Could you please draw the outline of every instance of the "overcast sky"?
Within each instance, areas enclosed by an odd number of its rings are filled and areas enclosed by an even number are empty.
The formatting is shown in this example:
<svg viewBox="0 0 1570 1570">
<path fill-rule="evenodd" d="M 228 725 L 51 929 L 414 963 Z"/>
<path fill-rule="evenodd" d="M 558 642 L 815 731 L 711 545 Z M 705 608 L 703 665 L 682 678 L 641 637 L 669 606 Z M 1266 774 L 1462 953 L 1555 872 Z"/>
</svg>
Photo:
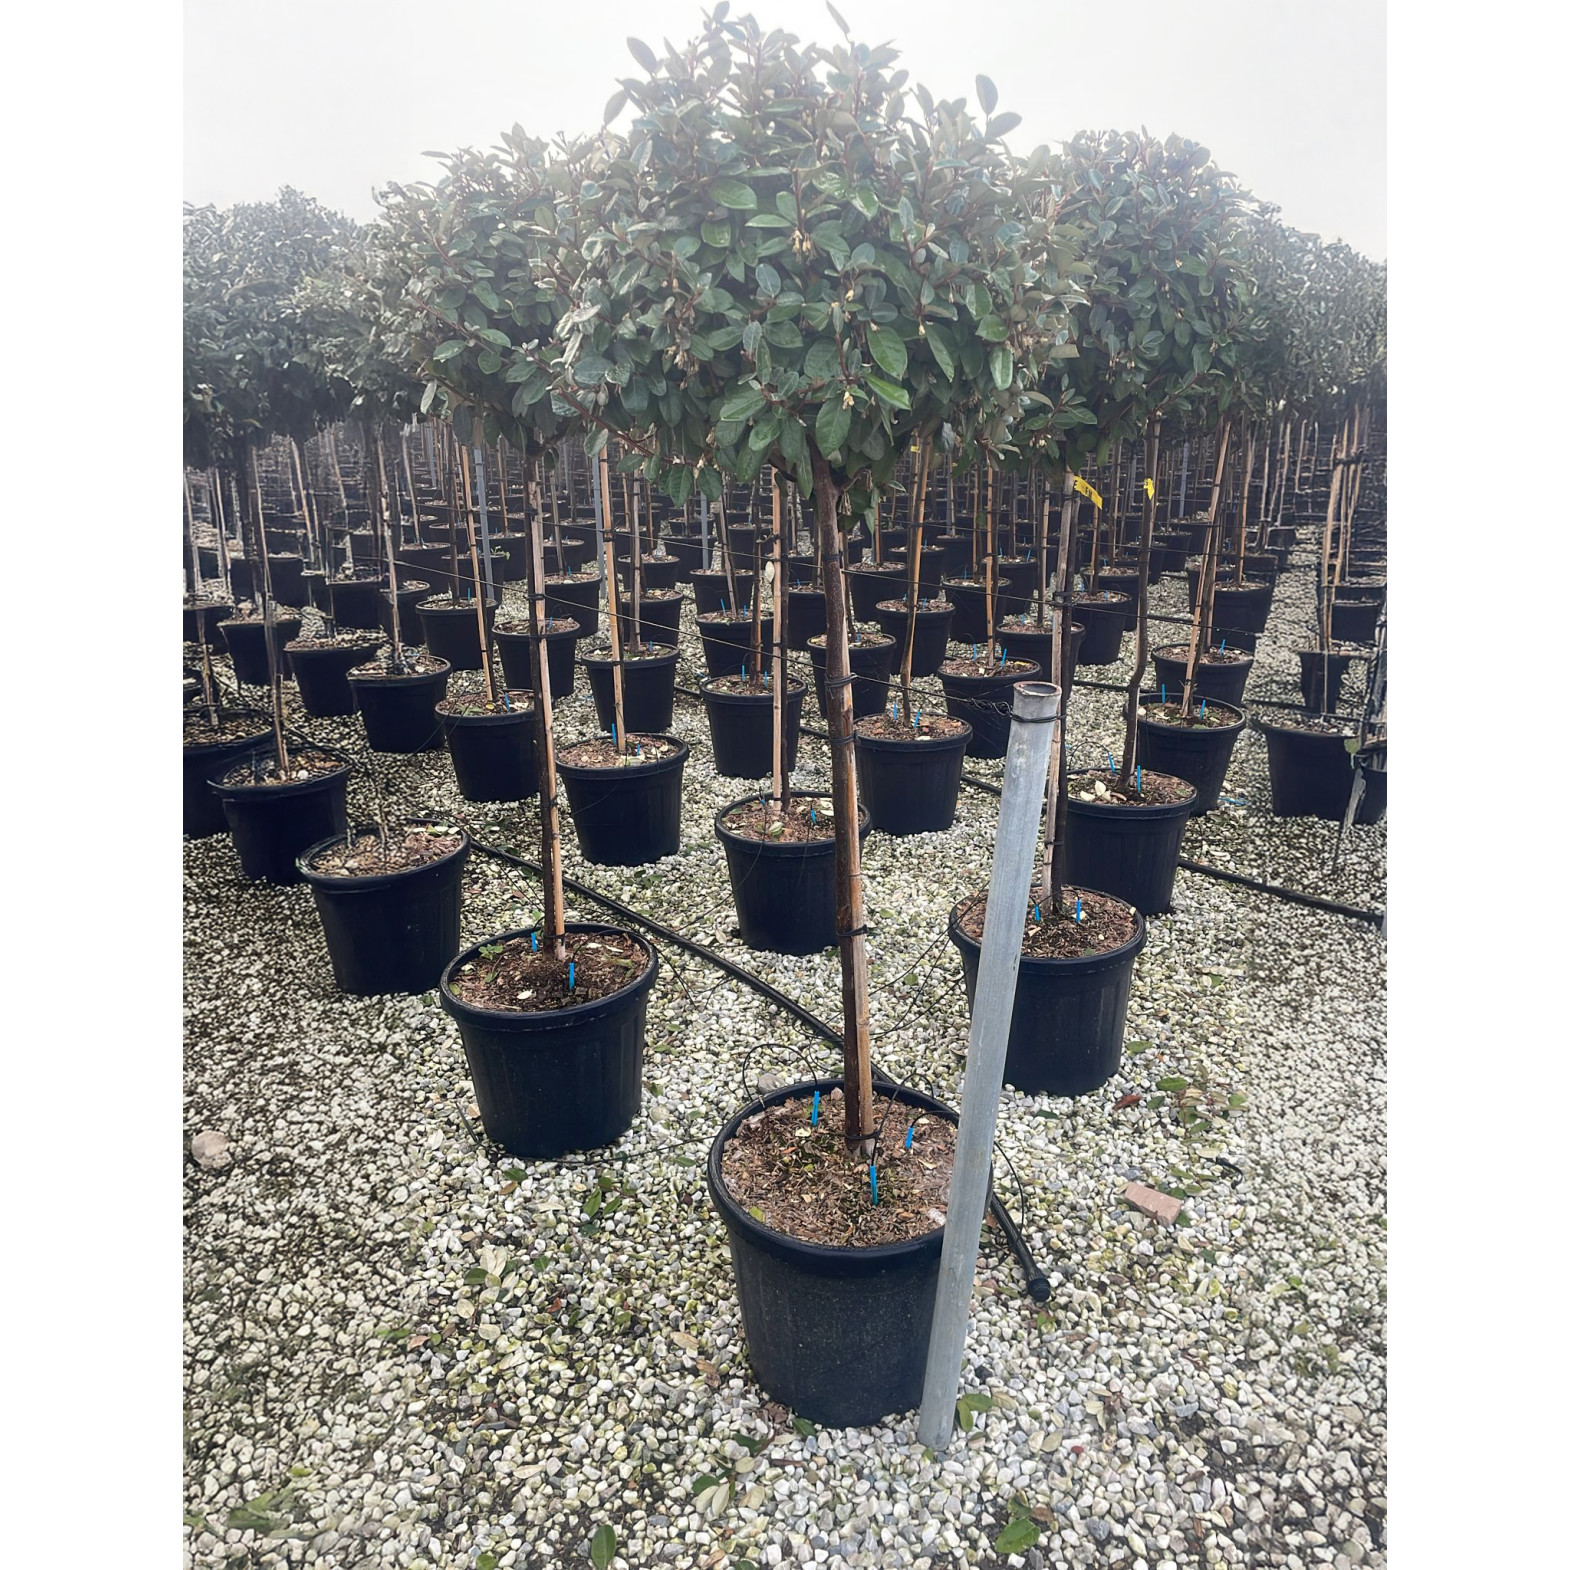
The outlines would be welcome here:
<svg viewBox="0 0 1570 1570">
<path fill-rule="evenodd" d="M 1066 0 L 841 0 L 838 7 L 858 41 L 896 44 L 906 68 L 938 96 L 972 98 L 978 71 L 996 82 L 1000 107 L 1024 117 L 1008 141 L 1017 153 L 1090 127 L 1177 132 L 1208 145 L 1217 162 L 1296 227 L 1344 240 L 1378 261 L 1386 257 L 1386 5 L 1361 0 Z M 516 121 L 538 136 L 596 129 L 618 76 L 639 74 L 624 38 L 685 42 L 700 25 L 698 0 L 348 0 L 187 0 L 185 11 L 185 199 L 198 203 L 266 199 L 288 183 L 359 219 L 374 217 L 373 185 L 437 176 L 424 151 L 489 146 Z M 731 10 L 824 42 L 838 34 L 821 0 L 734 0 Z"/>
</svg>

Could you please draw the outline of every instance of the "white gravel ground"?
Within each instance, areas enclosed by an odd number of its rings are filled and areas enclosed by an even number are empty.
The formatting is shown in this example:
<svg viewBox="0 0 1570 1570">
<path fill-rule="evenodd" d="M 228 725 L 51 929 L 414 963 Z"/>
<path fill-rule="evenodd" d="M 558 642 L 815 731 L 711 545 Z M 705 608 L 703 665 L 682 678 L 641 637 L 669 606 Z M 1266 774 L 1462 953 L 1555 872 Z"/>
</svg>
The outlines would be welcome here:
<svg viewBox="0 0 1570 1570">
<path fill-rule="evenodd" d="M 714 967 L 667 945 L 650 1009 L 644 1113 L 614 1149 L 524 1167 L 480 1139 L 459 1038 L 433 995 L 352 1000 L 336 994 L 309 891 L 247 885 L 227 837 L 185 844 L 187 1134 L 227 1134 L 232 1160 L 212 1170 L 188 1156 L 186 1562 L 191 1566 L 462 1567 L 587 1565 L 596 1528 L 614 1528 L 617 1565 L 1040 1566 L 1381 1566 L 1384 1562 L 1384 942 L 1378 928 L 1180 871 L 1172 915 L 1154 920 L 1136 974 L 1123 1072 L 1081 1101 L 1004 1093 L 999 1138 L 1026 1192 L 1025 1232 L 1057 1289 L 1045 1310 L 1025 1296 L 1017 1266 L 994 1234 L 984 1240 L 963 1387 L 993 1400 L 941 1459 L 915 1442 L 913 1413 L 868 1430 L 801 1432 L 750 1380 L 724 1234 L 702 1184 L 708 1142 L 743 1094 L 742 1061 L 755 1041 L 791 1043 L 832 1069 L 823 1044 Z M 943 936 L 950 904 L 987 878 L 996 799 L 967 789 L 948 834 L 867 841 L 875 1051 L 881 1066 L 952 1100 L 957 1093 L 968 1026 L 958 958 Z M 679 698 L 674 729 L 689 740 L 682 854 L 646 868 L 586 868 L 568 832 L 566 871 L 749 966 L 832 1023 L 839 1005 L 836 958 L 757 955 L 740 945 L 712 812 L 746 787 L 712 777 L 702 705 Z M 1270 818 L 1263 738 L 1244 732 L 1223 795 L 1242 800 L 1190 825 L 1185 855 L 1359 906 L 1384 906 L 1384 827 L 1353 829 L 1332 874 L 1335 824 Z M 367 753 L 357 720 L 313 722 L 294 711 L 300 729 L 366 760 L 394 809 L 437 813 L 533 858 L 535 805 L 480 808 L 461 802 L 444 753 L 406 759 Z M 1312 624 L 1311 571 L 1284 577 L 1248 697 L 1296 697 L 1295 644 Z M 539 917 L 538 883 L 478 854 L 466 873 L 465 942 Z M 1119 743 L 1118 695 L 1075 689 L 1072 765 L 1092 766 Z M 1182 1195 L 1185 1213 L 1171 1230 L 1133 1213 L 1120 1196 L 1130 1178 Z M 1013 1513 L 1033 1512 L 1040 1540 L 1013 1556 L 992 1547 Z M 586 679 L 560 715 L 565 737 L 595 729 Z M 798 783 L 826 779 L 826 746 L 804 737 Z M 751 1070 L 795 1077 L 799 1055 L 758 1053 Z M 1169 577 L 1153 603 L 1177 614 L 1185 590 Z M 370 811 L 369 775 L 356 773 L 350 811 Z M 588 1221 L 584 1205 L 601 1188 L 622 1201 Z M 1130 637 L 1120 664 L 1083 674 L 1112 681 L 1129 671 Z"/>
</svg>

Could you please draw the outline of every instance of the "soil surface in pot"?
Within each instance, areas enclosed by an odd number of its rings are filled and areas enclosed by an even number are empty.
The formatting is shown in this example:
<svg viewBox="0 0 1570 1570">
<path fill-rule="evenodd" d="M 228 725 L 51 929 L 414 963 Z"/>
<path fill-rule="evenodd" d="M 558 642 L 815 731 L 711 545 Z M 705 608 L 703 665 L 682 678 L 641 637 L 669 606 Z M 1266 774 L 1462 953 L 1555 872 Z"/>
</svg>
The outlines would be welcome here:
<svg viewBox="0 0 1570 1570">
<path fill-rule="evenodd" d="M 1133 907 L 1108 895 L 1067 885 L 1063 886 L 1065 913 L 1053 914 L 1043 890 L 1033 890 L 1031 906 L 1027 912 L 1021 944 L 1022 955 L 1046 959 L 1075 959 L 1111 952 L 1133 939 L 1138 930 L 1138 917 Z M 982 940 L 987 903 L 987 893 L 980 893 L 960 902 L 956 922 L 978 945 Z"/>
<path fill-rule="evenodd" d="M 595 570 L 586 568 L 572 573 L 562 574 L 546 574 L 545 581 L 546 586 L 594 581 L 598 581 L 599 575 Z"/>
<path fill-rule="evenodd" d="M 1117 785 L 1117 772 L 1110 770 L 1098 770 L 1077 777 L 1072 793 L 1076 800 L 1113 805 L 1157 806 L 1177 805 L 1197 794 L 1192 784 L 1173 776 L 1142 769 L 1139 773 L 1139 789 L 1132 783 L 1120 789 Z"/>
<path fill-rule="evenodd" d="M 623 663 L 666 656 L 671 653 L 672 645 L 644 642 L 634 645 L 629 643 L 622 646 L 621 657 Z M 587 656 L 587 658 L 607 663 L 614 663 L 614 658 L 608 650 Z"/>
<path fill-rule="evenodd" d="M 216 726 L 207 723 L 205 707 L 184 716 L 183 727 L 183 745 L 188 746 L 200 746 L 241 740 L 258 735 L 269 729 L 268 722 L 255 716 L 221 716 Z"/>
<path fill-rule="evenodd" d="M 233 602 L 221 597 L 203 593 L 195 596 L 187 595 L 183 596 L 182 603 L 183 607 L 190 610 L 210 608 L 218 605 L 229 606 L 231 610 L 231 617 L 238 613 Z"/>
<path fill-rule="evenodd" d="M 239 763 L 225 773 L 220 782 L 224 787 L 282 785 L 295 783 L 332 772 L 343 767 L 342 760 L 326 752 L 298 748 L 290 751 L 288 773 L 279 772 L 275 759 L 270 761 L 268 767 L 253 774 L 249 760 Z"/>
<path fill-rule="evenodd" d="M 542 635 L 546 635 L 578 631 L 578 623 L 574 618 L 547 616 L 542 624 Z M 523 635 L 530 633 L 531 629 L 527 616 L 521 619 L 513 619 L 497 622 L 494 629 L 498 632 Z"/>
<path fill-rule="evenodd" d="M 1333 716 L 1325 716 L 1293 712 L 1279 712 L 1268 719 L 1270 724 L 1280 728 L 1327 735 L 1352 736 L 1355 732 L 1346 722 Z"/>
<path fill-rule="evenodd" d="M 1071 597 L 1074 605 L 1123 604 L 1129 603 L 1131 597 L 1119 591 L 1109 590 L 1099 590 L 1094 592 L 1087 590 L 1080 590 L 1073 593 Z"/>
<path fill-rule="evenodd" d="M 474 597 L 459 598 L 456 602 L 450 593 L 444 592 L 425 598 L 416 609 L 442 610 L 455 608 L 473 612 L 477 606 Z M 487 611 L 494 610 L 497 602 L 493 600 L 487 602 Z"/>
<path fill-rule="evenodd" d="M 342 570 L 328 581 L 334 584 L 345 584 L 374 582 L 379 580 L 381 576 L 374 568 L 366 567 L 357 567 L 351 570 Z"/>
<path fill-rule="evenodd" d="M 1223 649 L 1212 645 L 1198 656 L 1198 663 L 1229 665 L 1251 660 L 1254 656 L 1244 651 Z M 1186 661 L 1189 647 L 1185 644 L 1171 644 L 1156 649 L 1152 653 Z"/>
<path fill-rule="evenodd" d="M 772 671 L 768 671 L 768 681 L 749 675 L 745 677 L 738 675 L 706 679 L 705 686 L 708 691 L 740 696 L 767 697 L 773 696 Z M 788 691 L 792 693 L 802 689 L 803 685 L 798 678 L 787 676 Z M 765 657 L 771 659 L 770 651 L 765 649 Z"/>
<path fill-rule="evenodd" d="M 420 593 L 429 589 L 430 585 L 427 581 L 400 577 L 398 581 L 398 592 L 400 596 Z M 383 598 L 390 602 L 392 595 L 391 587 L 384 587 L 381 592 Z"/>
<path fill-rule="evenodd" d="M 984 657 L 956 657 L 944 661 L 939 668 L 939 674 L 972 677 L 1004 677 L 1010 675 L 1024 676 L 1033 666 L 1034 662 L 1022 660 L 1011 660 L 1006 662 L 995 660 L 989 663 Z"/>
<path fill-rule="evenodd" d="M 1333 655 L 1367 658 L 1370 652 L 1367 646 L 1336 641 L 1331 644 L 1330 651 Z M 1321 656 L 1324 651 L 1317 645 L 1295 647 L 1291 652 L 1299 656 Z"/>
<path fill-rule="evenodd" d="M 889 635 L 874 631 L 860 632 L 853 636 L 848 637 L 848 647 L 853 648 L 882 647 L 892 644 L 895 640 Z M 826 649 L 827 634 L 816 634 L 808 640 L 809 648 Z"/>
<path fill-rule="evenodd" d="M 610 738 L 591 738 L 574 744 L 557 752 L 557 759 L 574 767 L 589 768 L 629 767 L 662 761 L 675 755 L 679 749 L 677 744 L 661 737 L 632 732 L 627 739 L 630 749 L 625 755 L 619 754 Z"/>
<path fill-rule="evenodd" d="M 753 801 L 732 810 L 723 821 L 727 830 L 738 835 L 766 842 L 802 842 L 831 840 L 835 834 L 832 807 L 822 798 L 797 798 L 791 800 L 783 816 L 777 813 L 772 803 Z"/>
<path fill-rule="evenodd" d="M 453 975 L 451 985 L 458 998 L 473 1008 L 522 1013 L 551 1011 L 594 1002 L 627 988 L 642 976 L 650 964 L 650 951 L 636 939 L 616 933 L 567 933 L 564 947 L 571 970 L 555 956 L 553 944 L 543 938 L 537 951 L 527 936 L 481 947 L 479 956 Z"/>
<path fill-rule="evenodd" d="M 533 696 L 528 690 L 510 689 L 494 702 L 490 701 L 483 690 L 463 693 L 445 698 L 434 707 L 437 713 L 452 716 L 490 715 L 513 712 L 532 712 Z"/>
<path fill-rule="evenodd" d="M 699 624 L 751 624 L 752 618 L 750 611 L 734 611 L 705 612 L 697 618 Z M 773 617 L 766 612 L 763 619 L 768 622 Z"/>
<path fill-rule="evenodd" d="M 1223 728 L 1236 724 L 1242 716 L 1229 706 L 1200 699 L 1188 716 L 1184 716 L 1181 701 L 1148 703 L 1138 708 L 1139 717 L 1146 718 L 1161 724 L 1188 729 L 1203 728 Z"/>
<path fill-rule="evenodd" d="M 879 739 L 889 739 L 905 741 L 948 738 L 960 733 L 966 722 L 943 715 L 924 715 L 917 726 L 912 726 L 906 719 L 896 719 L 888 713 L 870 716 L 855 723 L 856 734 Z"/>
<path fill-rule="evenodd" d="M 917 604 L 918 612 L 929 611 L 941 611 L 949 608 L 951 602 L 940 596 L 933 598 L 919 598 Z M 876 608 L 880 610 L 894 612 L 905 612 L 907 608 L 907 597 L 902 597 L 878 602 Z"/>
<path fill-rule="evenodd" d="M 681 589 L 651 589 L 645 588 L 640 595 L 640 603 L 668 604 L 683 597 Z M 618 598 L 625 612 L 630 613 L 632 603 L 630 590 L 620 591 Z"/>
<path fill-rule="evenodd" d="M 369 652 L 377 648 L 381 640 L 377 635 L 360 630 L 349 630 L 330 636 L 301 637 L 290 640 L 285 646 L 285 652 L 359 648 Z"/>
<path fill-rule="evenodd" d="M 415 676 L 435 673 L 445 667 L 446 661 L 438 657 L 420 652 L 413 648 L 405 648 L 404 669 L 397 670 L 385 656 L 354 668 L 349 674 L 361 676 Z"/>
<path fill-rule="evenodd" d="M 364 877 L 420 867 L 436 861 L 461 847 L 462 836 L 442 826 L 419 825 L 395 825 L 384 837 L 376 831 L 336 840 L 311 858 L 309 866 L 313 873 L 329 877 Z"/>
<path fill-rule="evenodd" d="M 884 1129 L 877 1147 L 877 1204 L 873 1203 L 867 1159 L 847 1151 L 844 1135 L 844 1093 L 837 1087 L 820 1097 L 818 1124 L 812 1127 L 813 1097 L 790 1100 L 762 1110 L 744 1121 L 722 1153 L 722 1173 L 727 1191 L 755 1220 L 794 1239 L 826 1247 L 874 1247 L 907 1241 L 927 1234 L 944 1223 L 958 1129 L 948 1119 L 874 1093 L 870 1126 Z M 911 1149 L 904 1148 L 913 1113 L 915 1117 Z"/>
</svg>

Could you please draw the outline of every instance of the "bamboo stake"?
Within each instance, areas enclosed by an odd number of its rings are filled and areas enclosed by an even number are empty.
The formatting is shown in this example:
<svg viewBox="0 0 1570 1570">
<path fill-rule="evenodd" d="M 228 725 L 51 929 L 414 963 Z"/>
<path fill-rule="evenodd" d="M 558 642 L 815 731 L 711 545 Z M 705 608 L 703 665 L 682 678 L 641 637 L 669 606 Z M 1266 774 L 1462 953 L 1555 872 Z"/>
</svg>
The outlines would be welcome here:
<svg viewBox="0 0 1570 1570">
<path fill-rule="evenodd" d="M 789 781 L 785 761 L 786 666 L 785 661 L 786 636 L 785 619 L 788 582 L 786 573 L 782 505 L 784 490 L 779 472 L 771 467 L 772 508 L 774 533 L 772 553 L 773 591 L 772 797 L 776 818 L 783 817 L 788 804 Z"/>
<path fill-rule="evenodd" d="M 1064 915 L 1062 858 L 1055 853 L 1066 832 L 1066 800 L 1067 756 L 1066 713 L 1060 703 L 1060 716 L 1055 743 L 1049 760 L 1048 781 L 1042 816 L 1048 827 L 1044 848 L 1040 886 L 1054 914 Z M 1078 497 L 1073 470 L 1066 470 L 1064 497 L 1061 507 L 1053 609 L 1053 636 L 1051 660 L 1052 683 L 1062 692 L 1072 622 L 1070 589 L 1073 579 L 1074 542 L 1077 528 Z"/>
<path fill-rule="evenodd" d="M 540 822 L 542 879 L 544 904 L 542 926 L 559 962 L 566 963 L 564 897 L 556 766 L 554 757 L 552 695 L 544 634 L 548 626 L 544 605 L 544 577 L 543 522 L 537 509 L 527 519 L 529 558 L 529 595 L 532 671 L 541 798 Z"/>
<path fill-rule="evenodd" d="M 1210 513 L 1191 629 L 1191 635 L 1185 670 L 1182 716 L 1186 718 L 1192 714 L 1193 680 L 1202 645 L 1201 640 L 1205 615 L 1207 579 L 1213 576 L 1214 563 L 1219 554 L 1221 481 L 1230 437 L 1230 419 L 1224 417 L 1218 441 L 1216 467 L 1213 476 Z"/>
<path fill-rule="evenodd" d="M 623 657 L 616 592 L 614 553 L 614 532 L 611 519 L 608 441 L 599 456 L 602 535 L 608 586 L 609 610 L 608 618 L 612 661 L 614 732 L 614 745 L 618 754 L 626 756 L 627 740 L 624 708 Z"/>
<path fill-rule="evenodd" d="M 485 601 L 480 570 L 475 531 L 469 448 L 468 443 L 462 443 L 460 452 L 466 534 L 472 573 L 478 630 L 481 667 L 484 678 L 488 703 L 494 706 L 499 700 L 490 654 L 485 611 Z M 454 573 L 453 606 L 459 605 L 458 579 Z M 454 547 L 454 564 L 456 568 L 456 543 Z M 456 530 L 453 537 L 456 542 Z"/>
<path fill-rule="evenodd" d="M 1234 583 L 1241 588 L 1245 580 L 1245 571 L 1248 507 L 1249 502 L 1256 441 L 1253 423 L 1249 421 L 1245 427 L 1246 434 L 1244 474 L 1239 503 L 1238 522 L 1238 553 Z"/>
<path fill-rule="evenodd" d="M 907 627 L 905 645 L 901 660 L 901 689 L 902 715 L 907 723 L 914 726 L 911 685 L 920 579 L 920 555 L 924 521 L 926 477 L 931 455 L 931 439 L 924 438 L 918 455 L 914 522 L 907 540 Z"/>
<path fill-rule="evenodd" d="M 391 528 L 387 504 L 387 478 L 383 452 L 382 433 L 378 423 L 375 433 L 375 471 L 367 470 L 377 479 L 375 515 L 386 537 L 389 593 L 391 612 L 393 652 L 392 669 L 401 672 L 405 669 L 400 606 L 398 596 L 398 575 L 392 547 Z"/>
<path fill-rule="evenodd" d="M 284 733 L 282 687 L 269 562 L 265 536 L 265 525 L 260 477 L 254 449 L 248 449 L 256 500 L 255 531 L 254 545 L 261 564 L 262 611 L 264 627 L 264 638 L 269 664 L 269 682 L 275 745 L 275 756 L 280 775 L 288 775 L 289 759 Z"/>
<path fill-rule="evenodd" d="M 1140 690 L 1147 662 L 1149 641 L 1149 571 L 1156 509 L 1155 488 L 1152 482 L 1146 489 L 1138 556 L 1136 602 L 1136 654 L 1125 706 L 1125 743 L 1118 779 L 1118 787 L 1124 790 L 1134 775 L 1137 740 L 1137 725 Z M 1147 429 L 1144 444 L 1144 466 L 1147 477 L 1156 469 L 1160 452 L 1161 419 L 1158 415 Z"/>
</svg>

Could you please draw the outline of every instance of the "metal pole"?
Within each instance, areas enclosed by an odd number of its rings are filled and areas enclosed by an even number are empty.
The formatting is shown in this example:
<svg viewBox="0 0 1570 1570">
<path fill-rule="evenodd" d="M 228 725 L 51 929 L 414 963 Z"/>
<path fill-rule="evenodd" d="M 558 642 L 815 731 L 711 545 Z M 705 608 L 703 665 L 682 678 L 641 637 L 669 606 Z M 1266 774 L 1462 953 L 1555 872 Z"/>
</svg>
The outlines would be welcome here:
<svg viewBox="0 0 1570 1570">
<path fill-rule="evenodd" d="M 938 1451 L 946 1448 L 951 1436 L 980 1235 L 991 1186 L 991 1159 L 1020 959 L 1020 949 L 1040 826 L 1047 767 L 1060 707 L 1061 689 L 1046 682 L 1021 682 L 1014 685 L 1012 719 L 962 1093 L 962 1103 L 918 1429 L 920 1442 Z"/>
<path fill-rule="evenodd" d="M 597 464 L 586 460 L 595 512 L 595 532 L 597 571 L 603 580 L 604 538 L 608 530 L 608 522 L 604 515 L 604 509 L 609 499 L 602 496 L 599 468 Z M 610 614 L 614 617 L 616 610 L 612 589 L 612 597 L 610 601 Z"/>
<path fill-rule="evenodd" d="M 709 504 L 706 496 L 701 496 L 700 501 L 700 527 L 702 546 L 702 564 L 705 571 L 709 570 L 711 566 L 710 533 L 709 526 Z"/>
<path fill-rule="evenodd" d="M 1179 498 L 1178 515 L 1180 519 L 1186 517 L 1186 493 L 1188 473 L 1189 453 L 1189 443 L 1186 439 L 1183 447 L 1179 489 Z"/>
</svg>

